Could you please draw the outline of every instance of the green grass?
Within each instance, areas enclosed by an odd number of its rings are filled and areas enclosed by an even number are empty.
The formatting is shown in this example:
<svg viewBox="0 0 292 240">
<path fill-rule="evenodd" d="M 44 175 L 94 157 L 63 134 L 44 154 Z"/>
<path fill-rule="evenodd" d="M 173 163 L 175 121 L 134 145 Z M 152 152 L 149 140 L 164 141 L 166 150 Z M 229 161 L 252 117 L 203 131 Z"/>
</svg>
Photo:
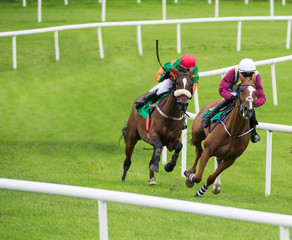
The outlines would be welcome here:
<svg viewBox="0 0 292 240">
<path fill-rule="evenodd" d="M 105 58 L 100 60 L 96 29 L 71 30 L 59 32 L 60 62 L 55 62 L 53 33 L 17 37 L 17 52 L 18 70 L 12 70 L 11 38 L 0 38 L 0 177 L 74 185 L 129 192 L 227 206 L 292 215 L 292 169 L 291 160 L 292 134 L 273 132 L 272 171 L 272 183 L 271 196 L 266 198 L 264 193 L 265 185 L 266 131 L 259 130 L 262 140 L 256 144 L 250 144 L 247 150 L 233 165 L 222 174 L 222 192 L 218 195 L 213 195 L 210 189 L 202 199 L 194 199 L 193 195 L 201 187 L 213 170 L 213 157 L 207 166 L 201 183 L 191 189 L 186 188 L 178 166 L 173 173 L 167 173 L 162 170 L 156 175 L 157 185 L 150 188 L 147 184 L 149 175 L 148 166 L 152 151 L 142 150 L 149 145 L 138 142 L 133 155 L 133 161 L 125 182 L 121 182 L 124 153 L 124 143 L 118 144 L 122 129 L 129 115 L 132 103 L 139 94 L 149 90 L 155 83 L 154 77 L 159 67 L 155 51 L 155 40 L 159 39 L 160 58 L 162 62 L 181 57 L 176 52 L 176 25 L 142 26 L 143 57 L 138 55 L 135 27 L 102 28 Z M 0 239 L 97 239 L 99 234 L 97 201 L 0 190 Z M 179 239 L 183 238 L 218 239 L 239 239 L 279 239 L 279 231 L 277 227 L 132 206 L 108 203 L 109 239 Z M 250 57 L 259 60 L 291 55 L 292 49 L 286 50 L 287 21 L 243 22 L 242 27 L 242 51 L 236 52 L 236 39 L 237 23 L 218 23 L 182 24 L 182 53 L 189 52 L 196 56 L 199 71 L 207 71 L 237 64 L 242 57 Z M 22 8 L 22 1 L 5 0 L 0 2 L 0 32 L 100 21 L 101 6 L 97 0 L 78 1 L 70 0 L 66 7 L 63 1 L 43 1 L 43 23 L 37 23 L 37 1 L 27 1 L 27 8 Z M 291 125 L 292 111 L 291 106 L 291 62 L 276 63 L 278 106 L 273 106 L 273 99 L 270 66 L 259 66 L 267 102 L 257 112 L 258 121 L 263 122 Z M 133 0 L 107 1 L 107 21 L 153 20 L 162 18 L 161 1 L 143 0 L 138 4 Z M 205 0 L 196 1 L 180 0 L 177 5 L 167 0 L 167 18 L 172 19 L 214 16 L 214 0 L 210 6 Z M 246 6 L 243 1 L 220 1 L 220 16 L 269 16 L 269 1 L 252 1 Z M 219 97 L 218 90 L 220 76 L 201 78 L 198 86 L 200 107 Z M 284 7 L 280 1 L 275 1 L 275 15 L 291 15 L 292 3 L 287 1 Z M 191 167 L 195 155 L 194 148 L 188 142 L 187 167 Z M 188 110 L 194 113 L 194 105 L 192 101 Z"/>
</svg>

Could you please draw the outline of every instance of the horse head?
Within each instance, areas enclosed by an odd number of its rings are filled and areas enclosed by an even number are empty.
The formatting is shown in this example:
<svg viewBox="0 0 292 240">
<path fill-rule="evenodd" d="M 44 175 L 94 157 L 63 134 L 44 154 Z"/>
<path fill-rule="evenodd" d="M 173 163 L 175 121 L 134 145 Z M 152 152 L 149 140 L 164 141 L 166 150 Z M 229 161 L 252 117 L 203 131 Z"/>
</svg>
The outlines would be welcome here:
<svg viewBox="0 0 292 240">
<path fill-rule="evenodd" d="M 255 73 L 253 74 L 252 78 L 244 78 L 240 72 L 240 78 L 242 83 L 241 83 L 238 95 L 239 95 L 239 107 L 241 114 L 241 116 L 247 119 L 252 117 L 254 109 L 253 110 L 256 95 L 256 91 L 255 82 L 256 78 Z"/>
<path fill-rule="evenodd" d="M 172 71 L 175 73 L 176 77 L 173 88 L 174 92 L 173 93 L 177 101 L 179 109 L 183 112 L 186 112 L 188 105 L 188 100 L 192 98 L 193 82 L 192 84 L 191 77 L 194 67 L 189 70 L 185 70 L 185 71 L 174 68 L 176 67 L 171 66 Z"/>
</svg>

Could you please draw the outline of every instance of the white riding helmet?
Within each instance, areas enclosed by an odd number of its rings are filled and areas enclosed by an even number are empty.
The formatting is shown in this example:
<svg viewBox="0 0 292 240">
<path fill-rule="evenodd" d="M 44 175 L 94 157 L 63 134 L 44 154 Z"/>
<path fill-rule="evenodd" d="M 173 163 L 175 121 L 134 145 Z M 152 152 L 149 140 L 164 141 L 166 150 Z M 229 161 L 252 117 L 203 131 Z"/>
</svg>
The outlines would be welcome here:
<svg viewBox="0 0 292 240">
<path fill-rule="evenodd" d="M 241 60 L 238 66 L 239 73 L 240 72 L 254 72 L 256 71 L 256 67 L 254 62 L 253 60 L 248 58 L 245 58 Z"/>
</svg>

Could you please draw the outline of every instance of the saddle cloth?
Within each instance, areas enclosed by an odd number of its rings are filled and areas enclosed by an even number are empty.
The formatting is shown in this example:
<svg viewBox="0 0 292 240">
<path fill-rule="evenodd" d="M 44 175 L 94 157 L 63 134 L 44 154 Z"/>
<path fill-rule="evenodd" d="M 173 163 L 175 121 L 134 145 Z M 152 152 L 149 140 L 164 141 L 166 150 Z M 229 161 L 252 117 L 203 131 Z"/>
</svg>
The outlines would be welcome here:
<svg viewBox="0 0 292 240">
<path fill-rule="evenodd" d="M 151 112 L 150 104 L 151 105 L 155 105 L 163 98 L 169 95 L 169 93 L 165 93 L 167 94 L 164 94 L 160 96 L 159 96 L 152 101 L 147 102 L 143 107 L 137 110 L 140 115 L 146 119 L 147 119 L 147 114 L 148 116 Z"/>
</svg>

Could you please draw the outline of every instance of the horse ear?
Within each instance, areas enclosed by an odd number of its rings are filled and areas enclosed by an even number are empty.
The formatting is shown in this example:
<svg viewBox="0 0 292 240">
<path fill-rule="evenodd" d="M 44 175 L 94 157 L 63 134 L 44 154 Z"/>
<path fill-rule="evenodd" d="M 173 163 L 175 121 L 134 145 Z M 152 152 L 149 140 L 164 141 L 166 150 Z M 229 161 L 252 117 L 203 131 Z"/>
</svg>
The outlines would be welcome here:
<svg viewBox="0 0 292 240">
<path fill-rule="evenodd" d="M 252 83 L 255 84 L 256 80 L 256 74 L 255 72 L 252 76 Z"/>
<path fill-rule="evenodd" d="M 172 65 L 171 66 L 172 73 L 173 71 L 177 77 L 179 74 L 179 70 Z"/>
<path fill-rule="evenodd" d="M 191 67 L 188 72 L 190 76 L 191 76 L 195 67 Z"/>
<path fill-rule="evenodd" d="M 242 83 L 246 83 L 246 80 L 241 73 L 242 72 L 239 72 L 239 76 L 241 80 Z"/>
</svg>

